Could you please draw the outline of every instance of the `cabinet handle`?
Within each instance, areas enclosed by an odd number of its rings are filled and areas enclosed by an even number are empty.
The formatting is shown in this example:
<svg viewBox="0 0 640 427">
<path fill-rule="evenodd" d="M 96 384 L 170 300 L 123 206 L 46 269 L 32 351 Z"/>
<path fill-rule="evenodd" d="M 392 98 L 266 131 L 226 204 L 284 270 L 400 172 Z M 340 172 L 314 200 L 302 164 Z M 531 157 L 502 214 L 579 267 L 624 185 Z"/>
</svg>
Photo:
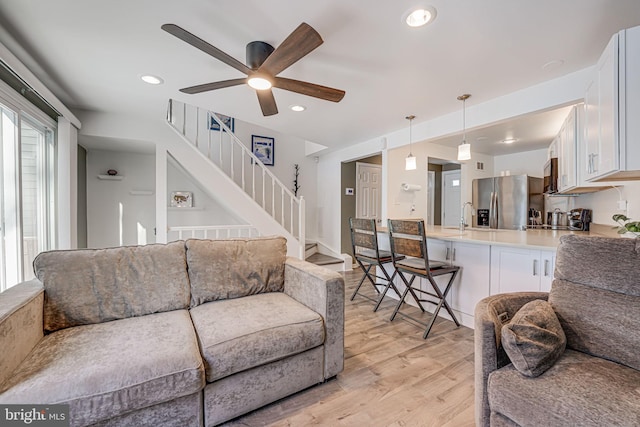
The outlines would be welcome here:
<svg viewBox="0 0 640 427">
<path fill-rule="evenodd" d="M 455 262 L 456 260 L 456 250 L 457 249 L 453 248 L 452 253 L 452 261 Z"/>
<path fill-rule="evenodd" d="M 593 154 L 589 154 L 588 163 L 588 174 L 592 174 L 593 172 Z"/>
<path fill-rule="evenodd" d="M 533 276 L 537 276 L 537 267 L 538 261 L 539 260 L 535 259 L 533 261 Z"/>
<path fill-rule="evenodd" d="M 447 246 L 446 251 L 445 260 L 449 260 L 449 252 L 450 250 Z"/>
<path fill-rule="evenodd" d="M 544 259 L 544 276 L 547 277 L 549 276 L 549 260 Z"/>
<path fill-rule="evenodd" d="M 595 153 L 593 154 L 592 155 L 592 173 L 597 173 L 598 171 L 597 167 L 596 166 L 596 158 L 599 156 L 597 155 L 599 154 Z"/>
</svg>

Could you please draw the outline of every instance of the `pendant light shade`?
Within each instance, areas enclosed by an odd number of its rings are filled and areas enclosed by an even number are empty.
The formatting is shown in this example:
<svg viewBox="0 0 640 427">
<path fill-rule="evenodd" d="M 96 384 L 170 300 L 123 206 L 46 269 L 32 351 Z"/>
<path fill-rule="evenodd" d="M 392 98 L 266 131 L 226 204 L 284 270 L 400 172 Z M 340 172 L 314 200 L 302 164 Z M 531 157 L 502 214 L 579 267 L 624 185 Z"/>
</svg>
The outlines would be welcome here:
<svg viewBox="0 0 640 427">
<path fill-rule="evenodd" d="M 405 161 L 405 170 L 415 170 L 417 167 L 416 157 L 410 154 L 409 155 Z"/>
<path fill-rule="evenodd" d="M 405 170 L 415 170 L 417 167 L 416 157 L 412 155 L 411 151 L 412 143 L 412 121 L 415 117 L 414 115 L 410 115 L 410 116 L 405 117 L 409 122 L 409 135 L 410 151 L 405 161 Z"/>
<path fill-rule="evenodd" d="M 472 95 L 468 94 L 464 94 L 456 98 L 463 102 L 463 139 L 461 143 L 458 147 L 458 152 L 457 161 L 471 160 L 471 145 L 466 142 L 466 100 Z"/>
<path fill-rule="evenodd" d="M 463 143 L 458 146 L 458 152 L 457 159 L 458 161 L 469 160 L 471 159 L 471 145 L 463 142 Z"/>
</svg>

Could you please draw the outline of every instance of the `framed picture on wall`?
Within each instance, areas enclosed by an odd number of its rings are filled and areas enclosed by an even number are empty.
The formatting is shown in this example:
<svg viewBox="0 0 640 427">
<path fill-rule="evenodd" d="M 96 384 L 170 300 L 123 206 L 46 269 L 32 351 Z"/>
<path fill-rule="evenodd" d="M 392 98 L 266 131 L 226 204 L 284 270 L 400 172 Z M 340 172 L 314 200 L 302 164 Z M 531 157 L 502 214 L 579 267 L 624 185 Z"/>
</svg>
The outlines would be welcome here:
<svg viewBox="0 0 640 427">
<path fill-rule="evenodd" d="M 185 208 L 189 208 L 193 207 L 193 196 L 192 192 L 184 191 L 175 191 L 171 192 L 170 199 L 170 206 L 172 207 Z"/>
<path fill-rule="evenodd" d="M 233 132 L 236 130 L 234 128 L 235 122 L 234 118 L 224 115 L 217 113 L 215 113 L 218 119 Z M 209 115 L 209 130 L 220 131 L 220 125 L 215 119 L 211 113 Z"/>
<path fill-rule="evenodd" d="M 274 166 L 274 157 L 275 143 L 274 138 L 255 135 L 252 135 L 252 153 L 265 165 L 270 166 Z"/>
</svg>

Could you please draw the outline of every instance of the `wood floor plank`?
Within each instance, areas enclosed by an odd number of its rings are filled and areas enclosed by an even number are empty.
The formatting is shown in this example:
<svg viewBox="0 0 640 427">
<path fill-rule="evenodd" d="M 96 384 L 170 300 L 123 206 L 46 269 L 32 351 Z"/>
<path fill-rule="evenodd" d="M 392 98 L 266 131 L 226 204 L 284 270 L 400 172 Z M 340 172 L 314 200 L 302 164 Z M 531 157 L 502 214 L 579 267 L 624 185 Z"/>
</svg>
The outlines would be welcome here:
<svg viewBox="0 0 640 427">
<path fill-rule="evenodd" d="M 373 312 L 374 303 L 360 296 L 351 301 L 349 299 L 362 274 L 358 271 L 345 273 L 345 369 L 335 379 L 300 392 L 225 424 L 229 427 L 244 426 L 296 427 L 301 426 L 368 426 L 465 427 L 474 425 L 473 330 L 462 326 L 456 329 L 454 322 L 438 318 L 427 340 L 422 339 L 424 327 L 399 316 L 392 322 L 388 320 L 397 301 L 386 298 L 377 312 Z M 403 305 L 402 311 L 427 322 L 431 313 L 422 313 L 415 307 Z M 371 286 L 363 286 L 361 292 L 375 299 L 376 295 Z"/>
</svg>

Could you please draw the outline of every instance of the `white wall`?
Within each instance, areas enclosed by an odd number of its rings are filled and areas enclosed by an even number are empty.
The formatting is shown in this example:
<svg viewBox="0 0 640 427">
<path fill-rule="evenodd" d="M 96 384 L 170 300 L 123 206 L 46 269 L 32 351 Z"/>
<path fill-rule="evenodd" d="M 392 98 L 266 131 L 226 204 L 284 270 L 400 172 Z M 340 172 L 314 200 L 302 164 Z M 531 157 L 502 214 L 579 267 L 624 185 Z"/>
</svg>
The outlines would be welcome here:
<svg viewBox="0 0 640 427">
<path fill-rule="evenodd" d="M 317 164 L 313 157 L 306 157 L 305 152 L 305 140 L 291 135 L 287 135 L 243 121 L 235 120 L 235 135 L 251 150 L 252 135 L 275 138 L 274 166 L 267 166 L 272 173 L 293 192 L 294 164 L 299 164 L 300 170 L 298 181 L 299 187 L 298 196 L 304 197 L 306 208 L 306 232 L 307 240 L 315 240 L 317 233 L 317 193 L 318 189 L 316 183 L 318 178 L 317 171 Z"/>
<path fill-rule="evenodd" d="M 166 206 L 170 206 L 170 193 L 176 191 L 189 191 L 193 193 L 193 205 L 196 209 L 191 210 L 185 209 L 168 210 L 168 226 L 188 226 L 201 225 L 205 226 L 214 225 L 224 225 L 243 224 L 242 220 L 229 211 L 222 205 L 214 199 L 182 168 L 173 162 L 169 162 L 167 169 L 167 188 L 168 186 Z"/>
<path fill-rule="evenodd" d="M 526 174 L 533 177 L 543 177 L 543 173 L 544 165 L 547 160 L 547 149 L 539 149 L 541 150 L 536 150 L 494 157 L 494 161 L 493 176 L 499 176 L 503 172 L 509 171 L 510 175 L 515 175 Z"/>
<path fill-rule="evenodd" d="M 593 209 L 593 223 L 604 224 L 613 226 L 617 224 L 612 219 L 612 215 L 620 213 L 632 218 L 637 221 L 640 220 L 640 181 L 628 181 L 615 184 L 619 185 L 618 190 L 612 188 L 595 193 L 585 194 L 575 198 L 573 207 L 579 207 Z M 626 211 L 618 209 L 618 200 L 626 200 L 628 203 Z"/>
<path fill-rule="evenodd" d="M 131 195 L 130 190 L 155 190 L 155 156 L 151 154 L 143 154 L 96 150 L 89 150 L 87 155 L 87 243 L 90 248 L 145 244 L 155 242 L 155 195 Z M 122 181 L 99 180 L 96 175 L 106 174 L 108 169 L 114 169 L 123 177 Z"/>
</svg>

